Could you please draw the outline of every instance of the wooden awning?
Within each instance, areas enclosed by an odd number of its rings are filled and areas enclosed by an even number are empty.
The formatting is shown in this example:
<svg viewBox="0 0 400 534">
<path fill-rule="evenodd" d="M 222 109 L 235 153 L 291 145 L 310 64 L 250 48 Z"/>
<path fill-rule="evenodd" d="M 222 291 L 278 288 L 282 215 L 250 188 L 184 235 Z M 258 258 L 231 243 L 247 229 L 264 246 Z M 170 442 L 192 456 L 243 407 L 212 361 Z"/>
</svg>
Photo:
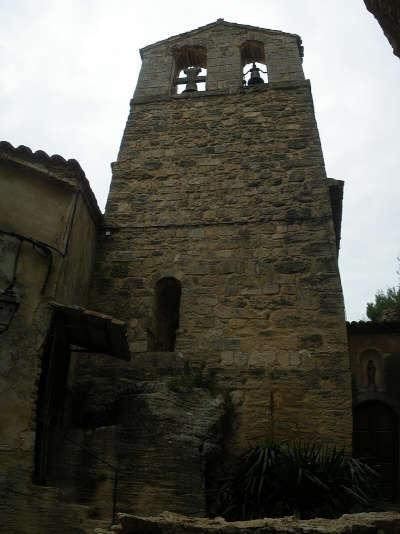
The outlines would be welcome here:
<svg viewBox="0 0 400 534">
<path fill-rule="evenodd" d="M 129 348 L 127 340 L 127 329 L 125 323 L 113 317 L 77 306 L 72 306 L 51 302 L 50 304 L 54 311 L 56 320 L 61 320 L 66 331 L 70 343 L 88 351 L 108 354 L 119 359 L 130 360 Z"/>
</svg>

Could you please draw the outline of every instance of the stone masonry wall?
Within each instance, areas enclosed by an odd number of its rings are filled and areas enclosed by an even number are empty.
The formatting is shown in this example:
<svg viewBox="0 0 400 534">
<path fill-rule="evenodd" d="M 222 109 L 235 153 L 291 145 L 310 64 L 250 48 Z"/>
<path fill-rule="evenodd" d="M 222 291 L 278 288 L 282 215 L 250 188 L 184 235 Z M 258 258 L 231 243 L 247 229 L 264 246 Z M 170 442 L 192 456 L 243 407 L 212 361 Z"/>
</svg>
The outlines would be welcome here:
<svg viewBox="0 0 400 534">
<path fill-rule="evenodd" d="M 272 433 L 279 438 L 322 438 L 341 445 L 350 443 L 351 429 L 350 378 L 342 295 L 336 257 L 335 240 L 326 175 L 308 82 L 293 82 L 240 90 L 230 94 L 200 93 L 165 98 L 139 99 L 133 103 L 114 173 L 106 214 L 107 234 L 101 239 L 91 305 L 127 321 L 132 352 L 141 352 L 147 349 L 147 331 L 151 326 L 155 283 L 163 276 L 175 276 L 182 284 L 181 314 L 176 349 L 192 361 L 205 361 L 217 370 L 221 385 L 231 391 L 236 411 L 236 427 L 233 441 L 240 449 Z"/>
<path fill-rule="evenodd" d="M 113 532 L 117 531 L 123 534 L 127 534 L 139 532 L 149 534 L 167 533 L 172 534 L 198 534 L 210 532 L 237 534 L 250 532 L 254 534 L 343 534 L 394 534 L 399 531 L 400 523 L 400 515 L 395 512 L 377 512 L 373 513 L 347 514 L 337 519 L 322 519 L 300 520 L 294 517 L 289 517 L 274 519 L 262 519 L 251 521 L 228 523 L 219 517 L 209 520 L 195 519 L 167 513 L 157 517 L 136 517 L 132 515 L 119 514 L 120 524 L 114 528 Z"/>
<path fill-rule="evenodd" d="M 393 49 L 393 53 L 399 57 L 400 57 L 400 4 L 395 0 L 363 0 L 368 10 L 375 16 L 391 45 Z"/>
</svg>

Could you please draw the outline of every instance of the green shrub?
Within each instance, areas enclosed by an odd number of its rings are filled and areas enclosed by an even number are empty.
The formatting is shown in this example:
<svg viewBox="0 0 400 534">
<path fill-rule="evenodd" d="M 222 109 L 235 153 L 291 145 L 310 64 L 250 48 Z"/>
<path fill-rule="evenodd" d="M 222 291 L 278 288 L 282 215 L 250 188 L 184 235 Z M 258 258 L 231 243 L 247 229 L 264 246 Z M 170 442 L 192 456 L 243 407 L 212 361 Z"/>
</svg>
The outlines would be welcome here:
<svg viewBox="0 0 400 534">
<path fill-rule="evenodd" d="M 221 513 L 228 521 L 295 515 L 301 518 L 322 517 L 331 518 L 338 517 L 344 513 L 361 511 L 373 508 L 372 503 L 376 496 L 375 491 L 378 474 L 359 460 L 349 457 L 342 451 L 316 443 L 312 444 L 297 442 L 289 444 L 269 444 L 252 448 L 240 458 L 233 474 L 224 481 L 220 492 L 221 506 Z"/>
<path fill-rule="evenodd" d="M 400 285 L 397 287 L 390 287 L 386 289 L 386 292 L 380 290 L 376 293 L 375 298 L 375 302 L 367 303 L 367 316 L 370 320 L 375 321 L 380 321 L 384 319 L 385 313 L 390 312 L 396 312 L 398 315 L 400 312 Z"/>
<path fill-rule="evenodd" d="M 396 272 L 399 277 L 399 282 L 397 286 L 389 287 L 385 291 L 379 290 L 375 295 L 375 302 L 367 303 L 367 315 L 370 320 L 377 321 L 387 320 L 387 313 L 390 316 L 394 314 L 395 321 L 400 314 L 400 257 L 396 259 L 398 260 L 399 268 Z"/>
</svg>

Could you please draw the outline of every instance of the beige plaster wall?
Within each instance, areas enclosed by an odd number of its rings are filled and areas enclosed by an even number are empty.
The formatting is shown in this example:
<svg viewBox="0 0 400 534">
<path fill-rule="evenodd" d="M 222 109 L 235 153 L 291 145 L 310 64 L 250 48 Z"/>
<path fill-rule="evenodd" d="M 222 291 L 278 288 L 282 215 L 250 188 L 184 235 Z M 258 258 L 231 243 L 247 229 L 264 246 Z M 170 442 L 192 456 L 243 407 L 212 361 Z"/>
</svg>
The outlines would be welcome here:
<svg viewBox="0 0 400 534">
<path fill-rule="evenodd" d="M 44 242 L 61 250 L 64 244 L 66 228 L 66 224 L 72 208 L 73 192 L 72 188 L 50 176 L 43 175 L 35 170 L 8 162 L 2 160 L 0 175 L 0 228 L 9 230 Z"/>
<path fill-rule="evenodd" d="M 43 249 L 28 241 L 22 241 L 17 263 L 14 288 L 20 302 L 19 307 L 8 330 L 0 334 L 0 458 L 2 482 L 7 489 L 5 497 L 1 499 L 0 514 L 10 532 L 51 532 L 45 529 L 49 507 L 54 506 L 54 496 L 38 492 L 32 484 L 38 393 L 38 384 L 41 372 L 41 360 L 51 320 L 51 310 L 47 303 L 53 299 L 66 304 L 85 305 L 87 297 L 87 289 L 94 259 L 96 225 L 91 216 L 84 198 L 71 185 L 45 172 L 41 173 L 26 166 L 0 160 L 0 229 L 9 233 L 15 233 L 49 245 L 52 259 L 49 263 L 50 254 L 44 254 Z M 12 279 L 14 253 L 19 245 L 18 238 L 0 233 L 1 249 L 4 253 L 0 254 L 1 290 L 5 289 Z M 17 510 L 28 514 L 23 521 Z M 21 495 L 32 495 L 31 500 L 23 499 Z M 50 268 L 48 283 L 43 286 Z"/>
</svg>

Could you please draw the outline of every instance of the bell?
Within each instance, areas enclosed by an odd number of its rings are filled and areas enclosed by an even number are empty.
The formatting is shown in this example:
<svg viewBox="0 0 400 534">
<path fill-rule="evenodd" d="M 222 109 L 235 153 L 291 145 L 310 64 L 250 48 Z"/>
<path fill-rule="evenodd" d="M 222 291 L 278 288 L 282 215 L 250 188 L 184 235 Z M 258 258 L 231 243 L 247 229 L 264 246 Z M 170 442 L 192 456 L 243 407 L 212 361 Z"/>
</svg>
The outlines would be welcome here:
<svg viewBox="0 0 400 534">
<path fill-rule="evenodd" d="M 200 72 L 201 72 L 201 68 L 192 66 L 185 69 L 184 68 L 184 72 L 186 76 L 186 87 L 184 91 L 182 92 L 194 92 L 198 90 L 197 87 L 197 77 Z"/>
<path fill-rule="evenodd" d="M 253 65 L 249 72 L 250 72 L 250 78 L 248 82 L 248 86 L 254 85 L 261 84 L 265 83 L 261 76 L 260 75 L 260 70 L 256 65 L 254 62 Z"/>
</svg>

